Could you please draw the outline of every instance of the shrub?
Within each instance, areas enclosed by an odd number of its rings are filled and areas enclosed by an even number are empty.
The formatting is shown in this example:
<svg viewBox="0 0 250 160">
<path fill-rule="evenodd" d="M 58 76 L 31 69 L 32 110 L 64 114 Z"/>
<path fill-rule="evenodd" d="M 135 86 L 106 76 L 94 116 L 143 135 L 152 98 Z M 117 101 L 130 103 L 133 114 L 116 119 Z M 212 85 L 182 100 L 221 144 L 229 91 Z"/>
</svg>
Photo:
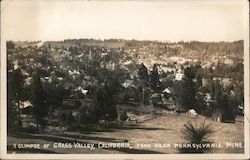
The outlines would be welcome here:
<svg viewBox="0 0 250 160">
<path fill-rule="evenodd" d="M 31 126 L 27 126 L 29 127 L 23 128 L 21 130 L 22 132 L 31 133 L 40 133 L 40 131 L 37 127 Z"/>
<path fill-rule="evenodd" d="M 211 143 L 210 136 L 215 133 L 215 132 L 211 124 L 205 124 L 205 121 L 198 125 L 193 123 L 189 121 L 187 121 L 184 125 L 184 129 L 182 132 L 183 135 L 185 140 L 190 144 L 200 144 Z M 181 148 L 180 151 L 182 153 L 203 153 L 209 150 L 209 148 L 206 148 L 202 146 L 203 147 L 196 149 L 198 148 Z"/>
</svg>

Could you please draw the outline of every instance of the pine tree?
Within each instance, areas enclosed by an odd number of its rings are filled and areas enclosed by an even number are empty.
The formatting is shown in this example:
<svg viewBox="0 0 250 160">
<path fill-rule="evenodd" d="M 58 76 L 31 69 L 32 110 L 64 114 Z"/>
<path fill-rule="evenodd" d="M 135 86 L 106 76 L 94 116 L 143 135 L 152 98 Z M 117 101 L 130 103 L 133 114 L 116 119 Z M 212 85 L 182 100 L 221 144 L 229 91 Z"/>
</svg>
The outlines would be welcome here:
<svg viewBox="0 0 250 160">
<path fill-rule="evenodd" d="M 113 95 L 108 85 L 106 84 L 103 86 L 99 86 L 96 92 L 95 98 L 95 102 L 98 109 L 97 110 L 98 114 L 95 115 L 97 115 L 99 119 L 104 119 L 110 121 L 112 121 L 116 119 L 118 115 L 117 110 L 115 104 Z"/>
<path fill-rule="evenodd" d="M 34 107 L 33 109 L 33 113 L 35 118 L 37 122 L 37 127 L 39 127 L 39 123 L 42 127 L 46 124 L 46 121 L 44 119 L 48 114 L 48 108 L 47 104 L 46 95 L 43 88 L 40 80 L 40 76 L 37 74 L 36 73 L 33 77 L 33 81 L 31 89 L 31 100 Z"/>
<path fill-rule="evenodd" d="M 214 89 L 214 100 L 215 98 L 217 108 L 224 106 L 223 105 L 223 88 L 221 84 L 220 84 L 218 80 L 216 80 L 213 86 L 215 87 L 213 87 Z"/>
<path fill-rule="evenodd" d="M 144 107 L 145 103 L 145 91 L 148 86 L 148 78 L 149 78 L 148 74 L 148 70 L 144 64 L 142 62 L 140 69 L 139 67 L 138 78 L 139 78 L 138 81 L 138 88 L 140 95 L 139 93 L 140 97 L 140 101 L 141 105 L 143 105 Z"/>
<path fill-rule="evenodd" d="M 177 97 L 177 103 L 179 106 L 180 107 L 185 110 L 188 110 L 194 107 L 195 101 L 195 86 L 193 80 L 193 79 L 195 76 L 195 75 L 192 69 L 188 67 L 184 70 L 185 77 L 184 75 L 184 77 L 181 83 L 180 81 L 180 87 L 178 87 L 179 89 Z"/>
<path fill-rule="evenodd" d="M 151 87 L 154 91 L 158 91 L 156 90 L 158 89 L 160 84 L 158 70 L 156 64 L 155 66 L 154 64 L 153 69 L 151 72 L 150 79 L 150 83 Z"/>
<path fill-rule="evenodd" d="M 21 112 L 20 105 L 20 101 L 22 100 L 22 96 L 24 79 L 23 77 L 20 69 L 16 69 L 18 70 L 14 70 L 13 73 L 8 73 L 9 80 L 8 81 L 8 107 L 7 112 L 8 110 L 8 122 L 7 120 L 8 125 L 8 129 L 17 129 L 22 127 L 21 116 L 20 117 Z M 17 120 L 17 123 L 16 123 L 12 121 Z M 16 104 L 18 105 L 15 105 Z"/>
<path fill-rule="evenodd" d="M 138 75 L 140 80 L 146 81 L 144 82 L 147 83 L 148 81 L 148 70 L 146 66 L 142 63 L 140 68 L 139 69 Z"/>
</svg>

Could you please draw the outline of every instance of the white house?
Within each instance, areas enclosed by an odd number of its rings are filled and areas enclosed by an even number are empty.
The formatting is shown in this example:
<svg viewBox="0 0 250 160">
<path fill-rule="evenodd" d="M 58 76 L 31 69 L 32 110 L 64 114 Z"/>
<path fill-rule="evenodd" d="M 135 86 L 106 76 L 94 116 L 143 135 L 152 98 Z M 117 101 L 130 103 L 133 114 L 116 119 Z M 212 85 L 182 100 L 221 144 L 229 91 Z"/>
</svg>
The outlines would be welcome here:
<svg viewBox="0 0 250 160">
<path fill-rule="evenodd" d="M 180 81 L 181 81 L 184 76 L 184 74 L 180 72 L 177 72 L 175 76 L 175 80 Z"/>
</svg>

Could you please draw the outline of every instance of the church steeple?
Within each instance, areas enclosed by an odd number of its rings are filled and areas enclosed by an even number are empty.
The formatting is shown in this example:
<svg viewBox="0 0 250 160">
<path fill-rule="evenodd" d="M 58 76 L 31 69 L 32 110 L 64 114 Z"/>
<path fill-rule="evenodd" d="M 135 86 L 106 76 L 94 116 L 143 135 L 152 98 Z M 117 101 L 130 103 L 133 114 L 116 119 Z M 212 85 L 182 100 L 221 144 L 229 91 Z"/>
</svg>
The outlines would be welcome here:
<svg viewBox="0 0 250 160">
<path fill-rule="evenodd" d="M 92 61 L 93 59 L 93 57 L 91 49 L 90 48 L 88 59 L 89 57 L 89 61 Z"/>
</svg>

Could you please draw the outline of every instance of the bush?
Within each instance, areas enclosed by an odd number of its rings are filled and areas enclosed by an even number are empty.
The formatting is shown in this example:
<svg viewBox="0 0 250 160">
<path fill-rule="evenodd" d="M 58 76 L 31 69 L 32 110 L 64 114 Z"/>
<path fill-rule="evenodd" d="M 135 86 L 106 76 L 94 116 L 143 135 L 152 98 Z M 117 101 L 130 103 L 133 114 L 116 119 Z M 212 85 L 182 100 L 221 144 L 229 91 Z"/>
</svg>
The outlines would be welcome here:
<svg viewBox="0 0 250 160">
<path fill-rule="evenodd" d="M 31 126 L 27 126 L 29 127 L 23 128 L 21 130 L 22 132 L 31 133 L 40 133 L 40 131 L 37 127 Z"/>
<path fill-rule="evenodd" d="M 205 124 L 205 121 L 204 121 L 200 124 L 199 125 L 191 123 L 190 121 L 187 121 L 184 125 L 185 128 L 184 129 L 182 132 L 183 135 L 185 140 L 186 140 L 188 144 L 193 144 L 193 143 L 197 144 L 201 144 L 210 143 L 213 141 L 209 140 L 211 135 L 215 132 L 211 125 L 212 124 Z M 195 148 L 191 148 L 191 147 L 189 148 L 181 148 L 180 151 L 182 153 L 203 153 L 209 150 L 209 148 L 202 147 L 197 149 Z"/>
</svg>

